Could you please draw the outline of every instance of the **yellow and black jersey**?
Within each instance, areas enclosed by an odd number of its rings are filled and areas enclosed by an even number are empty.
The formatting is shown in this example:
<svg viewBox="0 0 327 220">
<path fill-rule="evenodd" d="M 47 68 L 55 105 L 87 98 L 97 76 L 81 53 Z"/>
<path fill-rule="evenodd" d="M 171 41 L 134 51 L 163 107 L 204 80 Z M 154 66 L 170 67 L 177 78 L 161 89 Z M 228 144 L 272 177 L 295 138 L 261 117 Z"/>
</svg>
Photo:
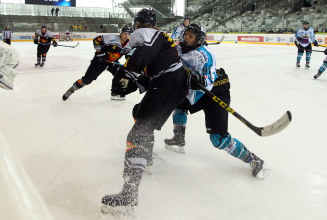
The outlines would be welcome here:
<svg viewBox="0 0 327 220">
<path fill-rule="evenodd" d="M 46 31 L 45 33 L 42 33 L 40 29 L 35 32 L 35 38 L 38 39 L 39 44 L 44 45 L 51 45 L 51 41 L 54 41 L 55 39 L 55 37 L 53 33 L 47 30 Z"/>
<path fill-rule="evenodd" d="M 125 71 L 136 76 L 136 74 L 141 74 L 142 70 L 150 80 L 159 76 L 164 73 L 169 72 L 173 72 L 177 70 L 182 67 L 182 63 L 178 55 L 175 43 L 166 33 L 150 28 L 142 28 L 136 30 L 133 34 L 130 41 L 131 51 L 126 56 Z"/>
<path fill-rule="evenodd" d="M 107 35 L 100 35 L 93 39 L 94 49 L 102 51 L 100 52 L 104 52 L 108 55 L 107 56 L 106 58 L 107 62 L 115 62 L 117 61 L 123 56 L 130 52 L 130 48 L 129 39 L 122 45 L 120 39 L 120 35 L 113 34 L 109 34 Z"/>
</svg>

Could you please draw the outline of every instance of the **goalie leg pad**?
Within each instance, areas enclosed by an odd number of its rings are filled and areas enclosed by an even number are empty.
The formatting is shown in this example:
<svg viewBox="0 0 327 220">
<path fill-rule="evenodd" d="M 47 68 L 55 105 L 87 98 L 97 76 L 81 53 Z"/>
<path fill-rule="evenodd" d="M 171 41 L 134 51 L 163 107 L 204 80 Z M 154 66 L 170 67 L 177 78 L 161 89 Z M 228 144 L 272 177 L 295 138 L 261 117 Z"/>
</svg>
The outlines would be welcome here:
<svg viewBox="0 0 327 220">
<path fill-rule="evenodd" d="M 18 72 L 18 71 L 15 70 L 11 68 L 6 65 L 2 65 L 0 68 L 0 87 L 4 88 L 5 89 L 12 90 L 13 88 L 13 86 L 14 80 Z"/>
</svg>

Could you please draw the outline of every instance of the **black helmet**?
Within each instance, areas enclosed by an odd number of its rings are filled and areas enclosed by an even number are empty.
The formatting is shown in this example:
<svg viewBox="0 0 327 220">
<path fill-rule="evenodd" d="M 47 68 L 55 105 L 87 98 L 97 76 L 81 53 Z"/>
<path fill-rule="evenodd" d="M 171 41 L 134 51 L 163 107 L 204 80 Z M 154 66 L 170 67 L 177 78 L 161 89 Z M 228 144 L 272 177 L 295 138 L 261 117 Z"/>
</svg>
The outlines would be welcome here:
<svg viewBox="0 0 327 220">
<path fill-rule="evenodd" d="M 303 24 L 303 25 L 307 25 L 305 24 L 309 25 L 309 22 L 308 21 L 304 21 Z M 308 30 L 308 28 L 304 28 L 304 30 Z"/>
<path fill-rule="evenodd" d="M 41 25 L 41 30 L 43 28 L 47 29 L 47 26 L 44 24 Z"/>
<path fill-rule="evenodd" d="M 156 23 L 156 14 L 153 9 L 148 9 L 144 8 L 138 12 L 134 18 L 133 23 L 133 29 L 135 29 L 136 22 L 145 23 L 154 27 Z"/>
<path fill-rule="evenodd" d="M 185 34 L 187 30 L 188 31 L 196 35 L 196 45 L 192 46 L 188 46 L 183 42 L 180 43 L 181 47 L 183 48 L 183 52 L 187 52 L 188 51 L 196 48 L 200 46 L 205 42 L 206 32 L 205 28 L 202 27 L 196 24 L 193 23 L 191 24 L 185 28 L 183 36 L 183 38 Z"/>
<path fill-rule="evenodd" d="M 185 26 L 184 23 L 184 21 L 188 20 L 190 25 L 191 21 L 189 17 L 185 16 L 183 19 L 183 26 Z"/>
<path fill-rule="evenodd" d="M 133 32 L 131 27 L 125 24 L 121 27 L 120 33 L 132 33 Z"/>
</svg>

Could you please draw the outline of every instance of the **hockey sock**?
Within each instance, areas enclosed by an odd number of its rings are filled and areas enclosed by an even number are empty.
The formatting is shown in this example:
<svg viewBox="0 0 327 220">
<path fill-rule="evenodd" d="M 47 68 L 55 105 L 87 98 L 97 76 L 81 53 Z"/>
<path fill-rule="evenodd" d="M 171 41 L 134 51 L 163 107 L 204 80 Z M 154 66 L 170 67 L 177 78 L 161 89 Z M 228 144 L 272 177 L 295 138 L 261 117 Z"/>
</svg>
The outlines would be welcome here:
<svg viewBox="0 0 327 220">
<path fill-rule="evenodd" d="M 187 114 L 186 112 L 181 110 L 177 108 L 176 108 L 173 113 L 173 121 L 174 125 L 177 125 L 185 127 L 187 122 Z"/>
<path fill-rule="evenodd" d="M 311 53 L 310 52 L 306 52 L 306 61 L 309 62 L 310 62 L 311 58 Z"/>
<path fill-rule="evenodd" d="M 301 62 L 300 61 L 304 53 L 302 53 L 298 52 L 297 61 L 297 62 Z"/>
<path fill-rule="evenodd" d="M 42 61 L 45 62 L 46 60 L 46 54 L 42 54 Z"/>
<path fill-rule="evenodd" d="M 37 55 L 37 60 L 38 62 L 41 61 L 41 55 Z"/>
<path fill-rule="evenodd" d="M 318 71 L 320 72 L 318 73 L 323 73 L 325 71 L 327 67 L 327 63 L 325 60 L 322 65 L 320 67 Z"/>
<path fill-rule="evenodd" d="M 85 85 L 81 79 L 77 80 L 73 85 L 74 91 L 75 91 L 85 86 Z"/>
<path fill-rule="evenodd" d="M 250 153 L 247 149 L 241 142 L 236 139 L 232 138 L 230 134 L 227 134 L 229 133 L 223 135 L 219 134 L 210 134 L 210 139 L 213 145 L 214 146 L 219 149 L 222 150 L 224 150 L 229 154 L 247 163 L 249 162 L 249 159 Z"/>
</svg>

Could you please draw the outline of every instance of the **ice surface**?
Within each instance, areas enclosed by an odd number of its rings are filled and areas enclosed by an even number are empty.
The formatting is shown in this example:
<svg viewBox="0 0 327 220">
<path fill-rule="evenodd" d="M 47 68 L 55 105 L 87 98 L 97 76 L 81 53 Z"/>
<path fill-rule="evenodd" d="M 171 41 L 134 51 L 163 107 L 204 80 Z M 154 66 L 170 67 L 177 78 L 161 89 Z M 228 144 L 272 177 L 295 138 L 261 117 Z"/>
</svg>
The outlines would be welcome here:
<svg viewBox="0 0 327 220">
<path fill-rule="evenodd" d="M 205 130 L 204 113 L 198 113 L 188 117 L 185 155 L 178 154 L 165 149 L 163 139 L 172 137 L 172 119 L 170 118 L 160 132 L 155 132 L 155 152 L 158 152 L 161 159 L 154 159 L 153 176 L 144 175 L 140 187 L 138 212 L 140 219 L 172 220 L 213 219 L 326 219 L 327 213 L 327 148 L 326 144 L 327 80 L 327 72 L 317 80 L 312 80 L 325 57 L 322 53 L 313 53 L 310 71 L 304 68 L 305 57 L 302 58 L 301 69 L 295 69 L 297 51 L 294 46 L 283 46 L 228 44 L 211 46 L 216 55 L 218 67 L 223 67 L 229 75 L 231 83 L 232 107 L 256 126 L 269 125 L 278 119 L 288 110 L 292 111 L 293 121 L 283 132 L 270 137 L 259 137 L 230 114 L 229 131 L 233 137 L 243 142 L 247 148 L 263 159 L 273 170 L 264 182 L 253 178 L 248 165 L 213 147 Z M 0 129 L 9 144 L 20 160 L 56 219 L 112 219 L 114 217 L 100 213 L 102 195 L 120 192 L 123 183 L 122 176 L 126 137 L 133 124 L 131 113 L 133 106 L 141 100 L 142 95 L 135 93 L 127 96 L 127 100 L 122 102 L 110 101 L 110 88 L 112 76 L 109 72 L 104 72 L 96 81 L 73 94 L 68 101 L 62 102 L 61 97 L 85 72 L 94 53 L 92 42 L 82 41 L 78 48 L 50 48 L 44 69 L 33 67 L 36 60 L 36 47 L 32 42 L 26 43 L 13 42 L 12 46 L 20 52 L 21 60 L 17 70 L 21 73 L 17 76 L 13 91 L 0 90 Z M 6 202 L 0 199 L 0 204 Z"/>
</svg>

